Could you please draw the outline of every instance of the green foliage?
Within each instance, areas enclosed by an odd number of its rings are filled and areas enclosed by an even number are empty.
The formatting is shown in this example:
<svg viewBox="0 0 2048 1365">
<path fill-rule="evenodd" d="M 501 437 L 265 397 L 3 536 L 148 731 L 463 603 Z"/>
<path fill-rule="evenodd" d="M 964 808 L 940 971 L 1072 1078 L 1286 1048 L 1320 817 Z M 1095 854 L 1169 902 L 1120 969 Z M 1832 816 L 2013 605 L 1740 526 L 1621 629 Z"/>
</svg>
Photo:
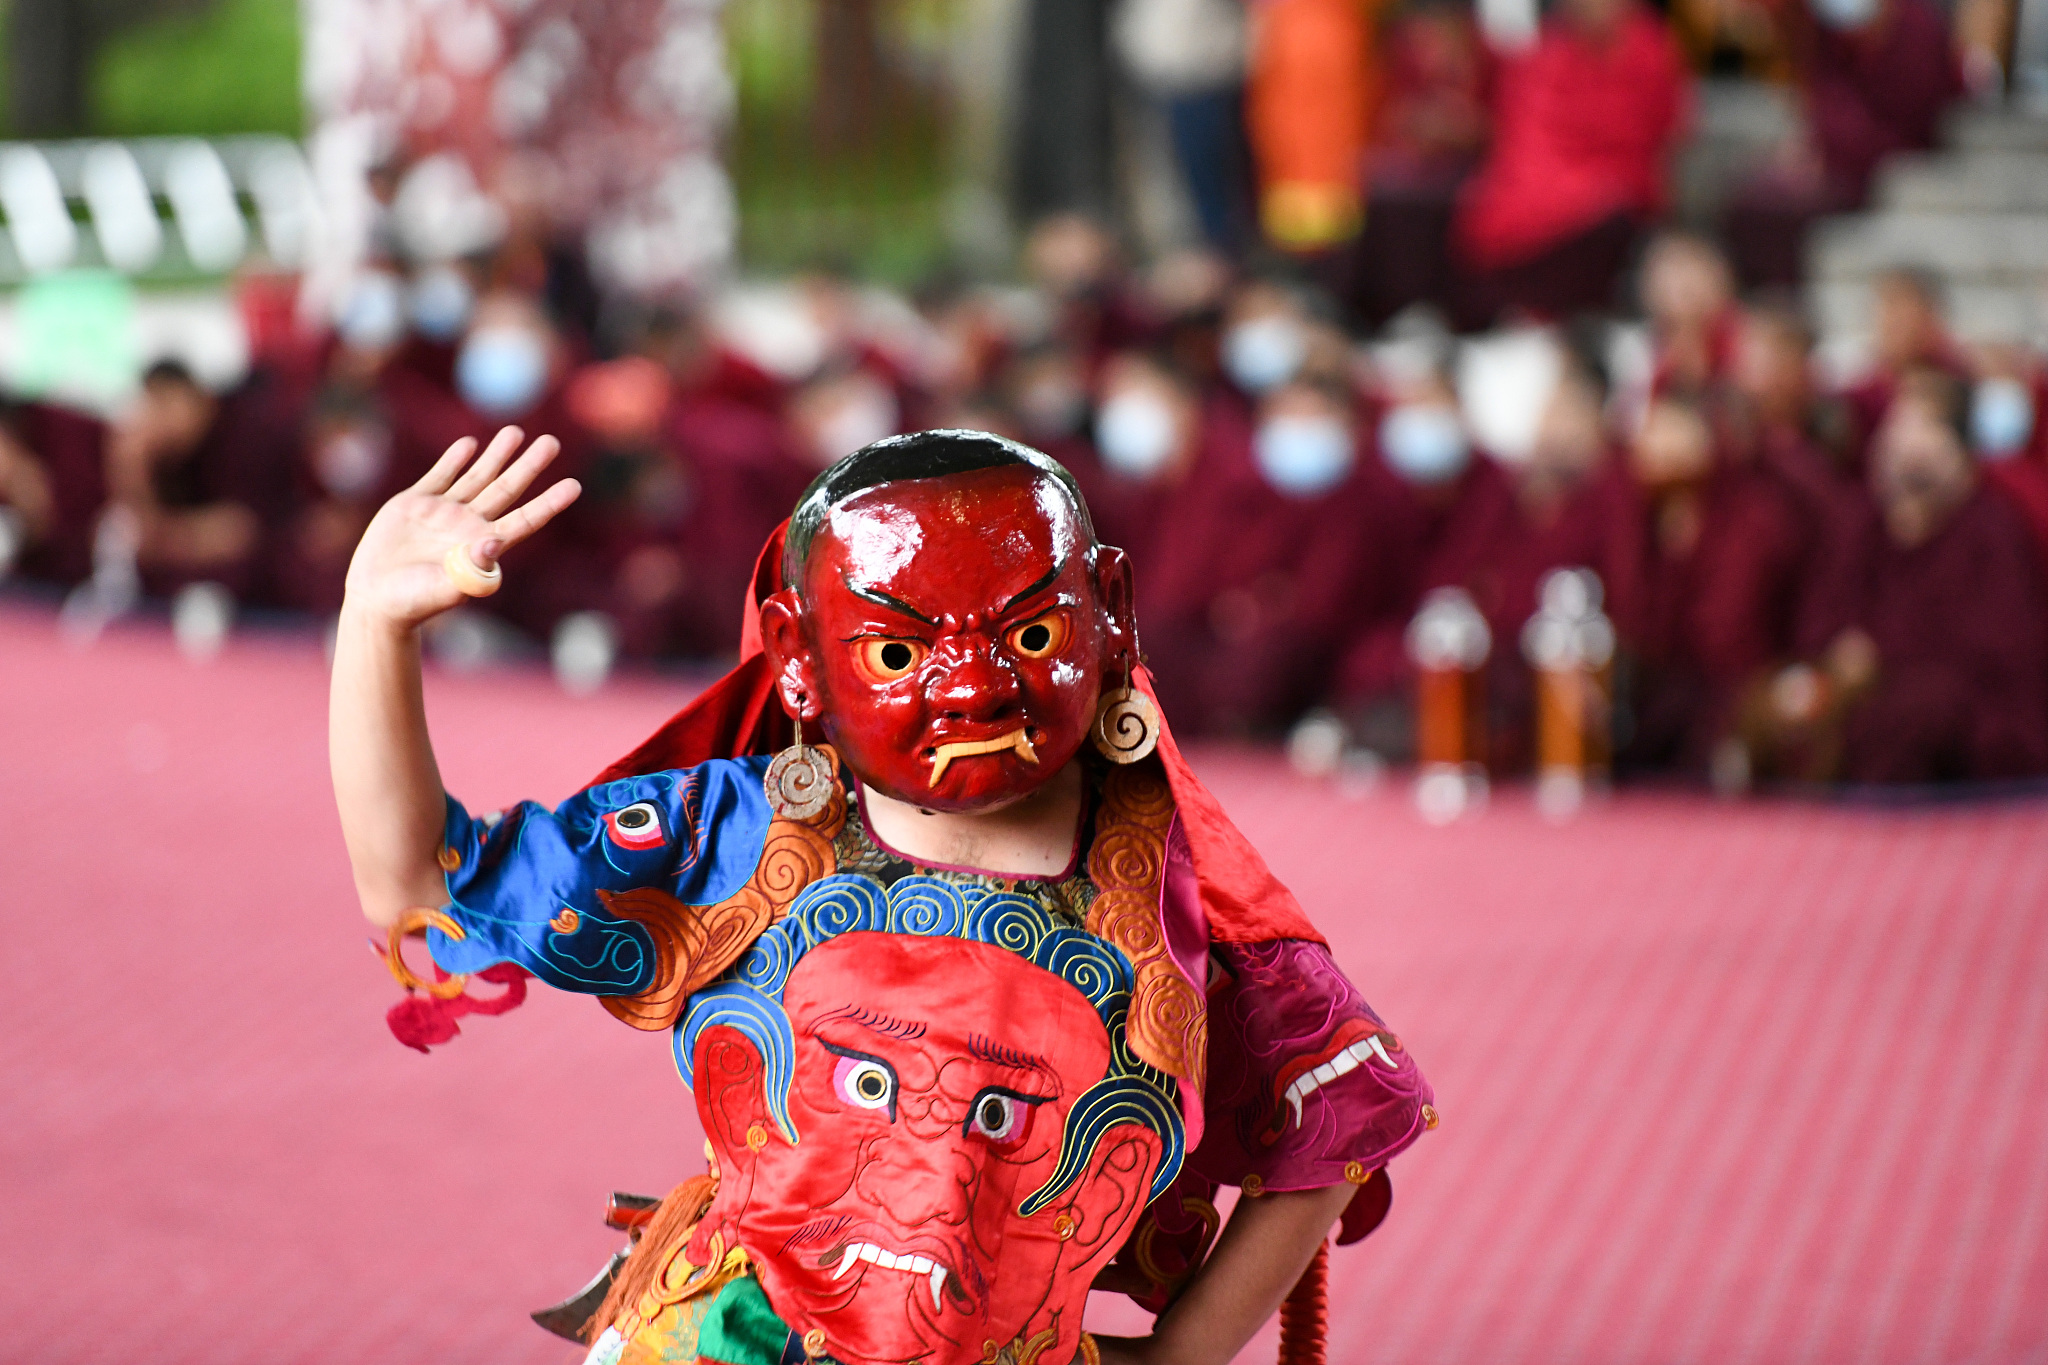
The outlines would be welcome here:
<svg viewBox="0 0 2048 1365">
<path fill-rule="evenodd" d="M 92 74 L 89 106 L 94 133 L 119 136 L 276 132 L 297 137 L 303 130 L 297 0 L 221 0 L 199 16 L 163 19 L 129 28 L 113 36 L 98 52 Z"/>
<path fill-rule="evenodd" d="M 861 276 L 908 284 L 929 273 L 944 258 L 948 144 L 943 87 L 934 70 L 947 35 L 947 10 L 938 0 L 881 0 L 876 11 L 876 34 L 885 70 L 864 133 L 832 128 L 819 106 L 819 83 L 830 60 L 817 51 L 817 5 L 833 0 L 729 0 L 725 13 L 729 66 L 737 88 L 737 119 L 726 148 L 740 209 L 740 255 L 746 268 L 769 272 L 825 265 L 846 268 Z"/>
</svg>

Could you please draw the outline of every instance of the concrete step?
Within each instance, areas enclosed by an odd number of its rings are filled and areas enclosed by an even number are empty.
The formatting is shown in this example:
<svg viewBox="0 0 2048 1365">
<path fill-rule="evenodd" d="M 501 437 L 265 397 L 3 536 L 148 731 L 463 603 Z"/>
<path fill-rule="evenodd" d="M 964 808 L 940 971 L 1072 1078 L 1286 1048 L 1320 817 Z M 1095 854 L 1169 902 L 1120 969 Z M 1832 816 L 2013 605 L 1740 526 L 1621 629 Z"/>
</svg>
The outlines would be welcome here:
<svg viewBox="0 0 2048 1365">
<path fill-rule="evenodd" d="M 2048 213 L 2048 152 L 1999 148 L 1968 152 L 1899 156 L 1883 169 L 1874 202 L 1879 209 L 1919 212 L 1972 213 Z"/>
<path fill-rule="evenodd" d="M 1817 281 L 1864 277 L 1886 268 L 1907 267 L 1924 269 L 1955 281 L 2021 287 L 2034 284 L 2048 273 L 2048 214 L 1913 211 L 1857 215 L 1828 219 L 1816 225 L 1808 240 L 1808 275 Z"/>
<path fill-rule="evenodd" d="M 1964 150 L 2022 150 L 2048 153 L 2048 118 L 2034 117 L 2012 112 L 1966 108 L 1951 115 L 1946 122 L 1944 140 L 1949 146 Z"/>
<path fill-rule="evenodd" d="M 1693 128 L 1678 157 L 1674 179 L 1678 211 L 1684 220 L 1703 225 L 1711 223 L 1734 192 L 1766 161 L 1774 149 L 1800 132 L 1800 114 L 1788 90 L 1747 80 L 1705 79 L 1695 83 Z"/>
</svg>

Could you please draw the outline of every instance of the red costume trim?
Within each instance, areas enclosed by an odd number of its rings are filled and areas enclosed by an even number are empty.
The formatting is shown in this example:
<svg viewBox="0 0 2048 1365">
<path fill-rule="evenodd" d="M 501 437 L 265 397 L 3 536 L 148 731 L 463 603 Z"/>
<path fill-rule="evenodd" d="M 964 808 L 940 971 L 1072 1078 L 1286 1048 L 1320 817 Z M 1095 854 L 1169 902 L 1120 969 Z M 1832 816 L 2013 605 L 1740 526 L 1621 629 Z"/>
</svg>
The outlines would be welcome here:
<svg viewBox="0 0 2048 1365">
<path fill-rule="evenodd" d="M 760 604 L 780 589 L 785 523 L 770 536 L 756 564 L 751 605 L 743 620 L 739 663 L 691 702 L 633 751 L 605 769 L 595 783 L 694 766 L 713 759 L 775 753 L 793 741 L 793 727 L 780 706 L 766 656 L 762 652 L 758 618 Z M 1192 772 L 1163 719 L 1157 755 L 1162 762 L 1191 851 L 1212 941 L 1243 944 L 1293 938 L 1326 943 L 1299 905 Z M 1148 671 L 1137 670 L 1136 685 L 1157 702 Z"/>
</svg>

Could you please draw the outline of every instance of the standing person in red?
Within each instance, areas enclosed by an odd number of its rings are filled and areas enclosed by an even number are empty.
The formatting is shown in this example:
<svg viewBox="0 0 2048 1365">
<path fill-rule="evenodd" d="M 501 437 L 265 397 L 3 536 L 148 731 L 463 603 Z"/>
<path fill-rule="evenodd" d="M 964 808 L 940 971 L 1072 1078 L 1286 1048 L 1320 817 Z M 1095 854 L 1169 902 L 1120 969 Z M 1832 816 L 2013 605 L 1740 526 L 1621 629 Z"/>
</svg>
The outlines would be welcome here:
<svg viewBox="0 0 2048 1365">
<path fill-rule="evenodd" d="M 1661 16 L 1636 0 L 1564 0 L 1529 51 L 1503 59 L 1498 80 L 1492 149 L 1466 190 L 1457 221 L 1458 240 L 1472 275 L 1466 313 L 1476 327 L 1509 307 L 1551 318 L 1611 307 L 1617 282 L 1643 226 L 1666 207 L 1668 162 L 1687 121 L 1687 78 L 1682 53 Z"/>
</svg>

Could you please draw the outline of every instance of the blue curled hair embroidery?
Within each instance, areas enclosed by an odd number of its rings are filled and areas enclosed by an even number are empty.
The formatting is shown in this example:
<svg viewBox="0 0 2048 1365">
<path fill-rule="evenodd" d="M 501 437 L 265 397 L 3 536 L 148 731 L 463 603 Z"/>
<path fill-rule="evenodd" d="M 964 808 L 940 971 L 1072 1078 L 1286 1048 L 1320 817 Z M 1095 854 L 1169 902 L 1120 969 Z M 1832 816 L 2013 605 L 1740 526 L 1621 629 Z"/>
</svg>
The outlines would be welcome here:
<svg viewBox="0 0 2048 1365">
<path fill-rule="evenodd" d="M 817 881 L 718 981 L 694 995 L 673 1036 L 674 1057 L 685 1084 L 694 1087 L 694 1052 L 705 1028 L 733 1027 L 754 1044 L 763 1062 L 767 1107 L 780 1132 L 794 1146 L 799 1138 L 788 1113 L 788 1095 L 794 1072 L 794 1034 L 780 1000 L 790 974 L 806 953 L 846 933 L 865 931 L 928 937 L 953 937 L 1003 947 L 1070 984 L 1094 1007 L 1112 1041 L 1108 1074 L 1083 1093 L 1068 1113 L 1054 1174 L 1020 1204 L 1019 1213 L 1030 1217 L 1066 1191 L 1085 1171 L 1104 1135 L 1119 1124 L 1138 1123 L 1160 1136 L 1163 1151 L 1149 1193 L 1156 1198 L 1179 1172 L 1187 1151 L 1176 1079 L 1138 1059 L 1123 1034 L 1135 974 L 1128 960 L 1113 944 L 1062 924 L 1033 901 L 1013 894 L 969 888 L 924 875 L 903 878 L 887 889 L 863 874 L 838 874 Z"/>
</svg>

